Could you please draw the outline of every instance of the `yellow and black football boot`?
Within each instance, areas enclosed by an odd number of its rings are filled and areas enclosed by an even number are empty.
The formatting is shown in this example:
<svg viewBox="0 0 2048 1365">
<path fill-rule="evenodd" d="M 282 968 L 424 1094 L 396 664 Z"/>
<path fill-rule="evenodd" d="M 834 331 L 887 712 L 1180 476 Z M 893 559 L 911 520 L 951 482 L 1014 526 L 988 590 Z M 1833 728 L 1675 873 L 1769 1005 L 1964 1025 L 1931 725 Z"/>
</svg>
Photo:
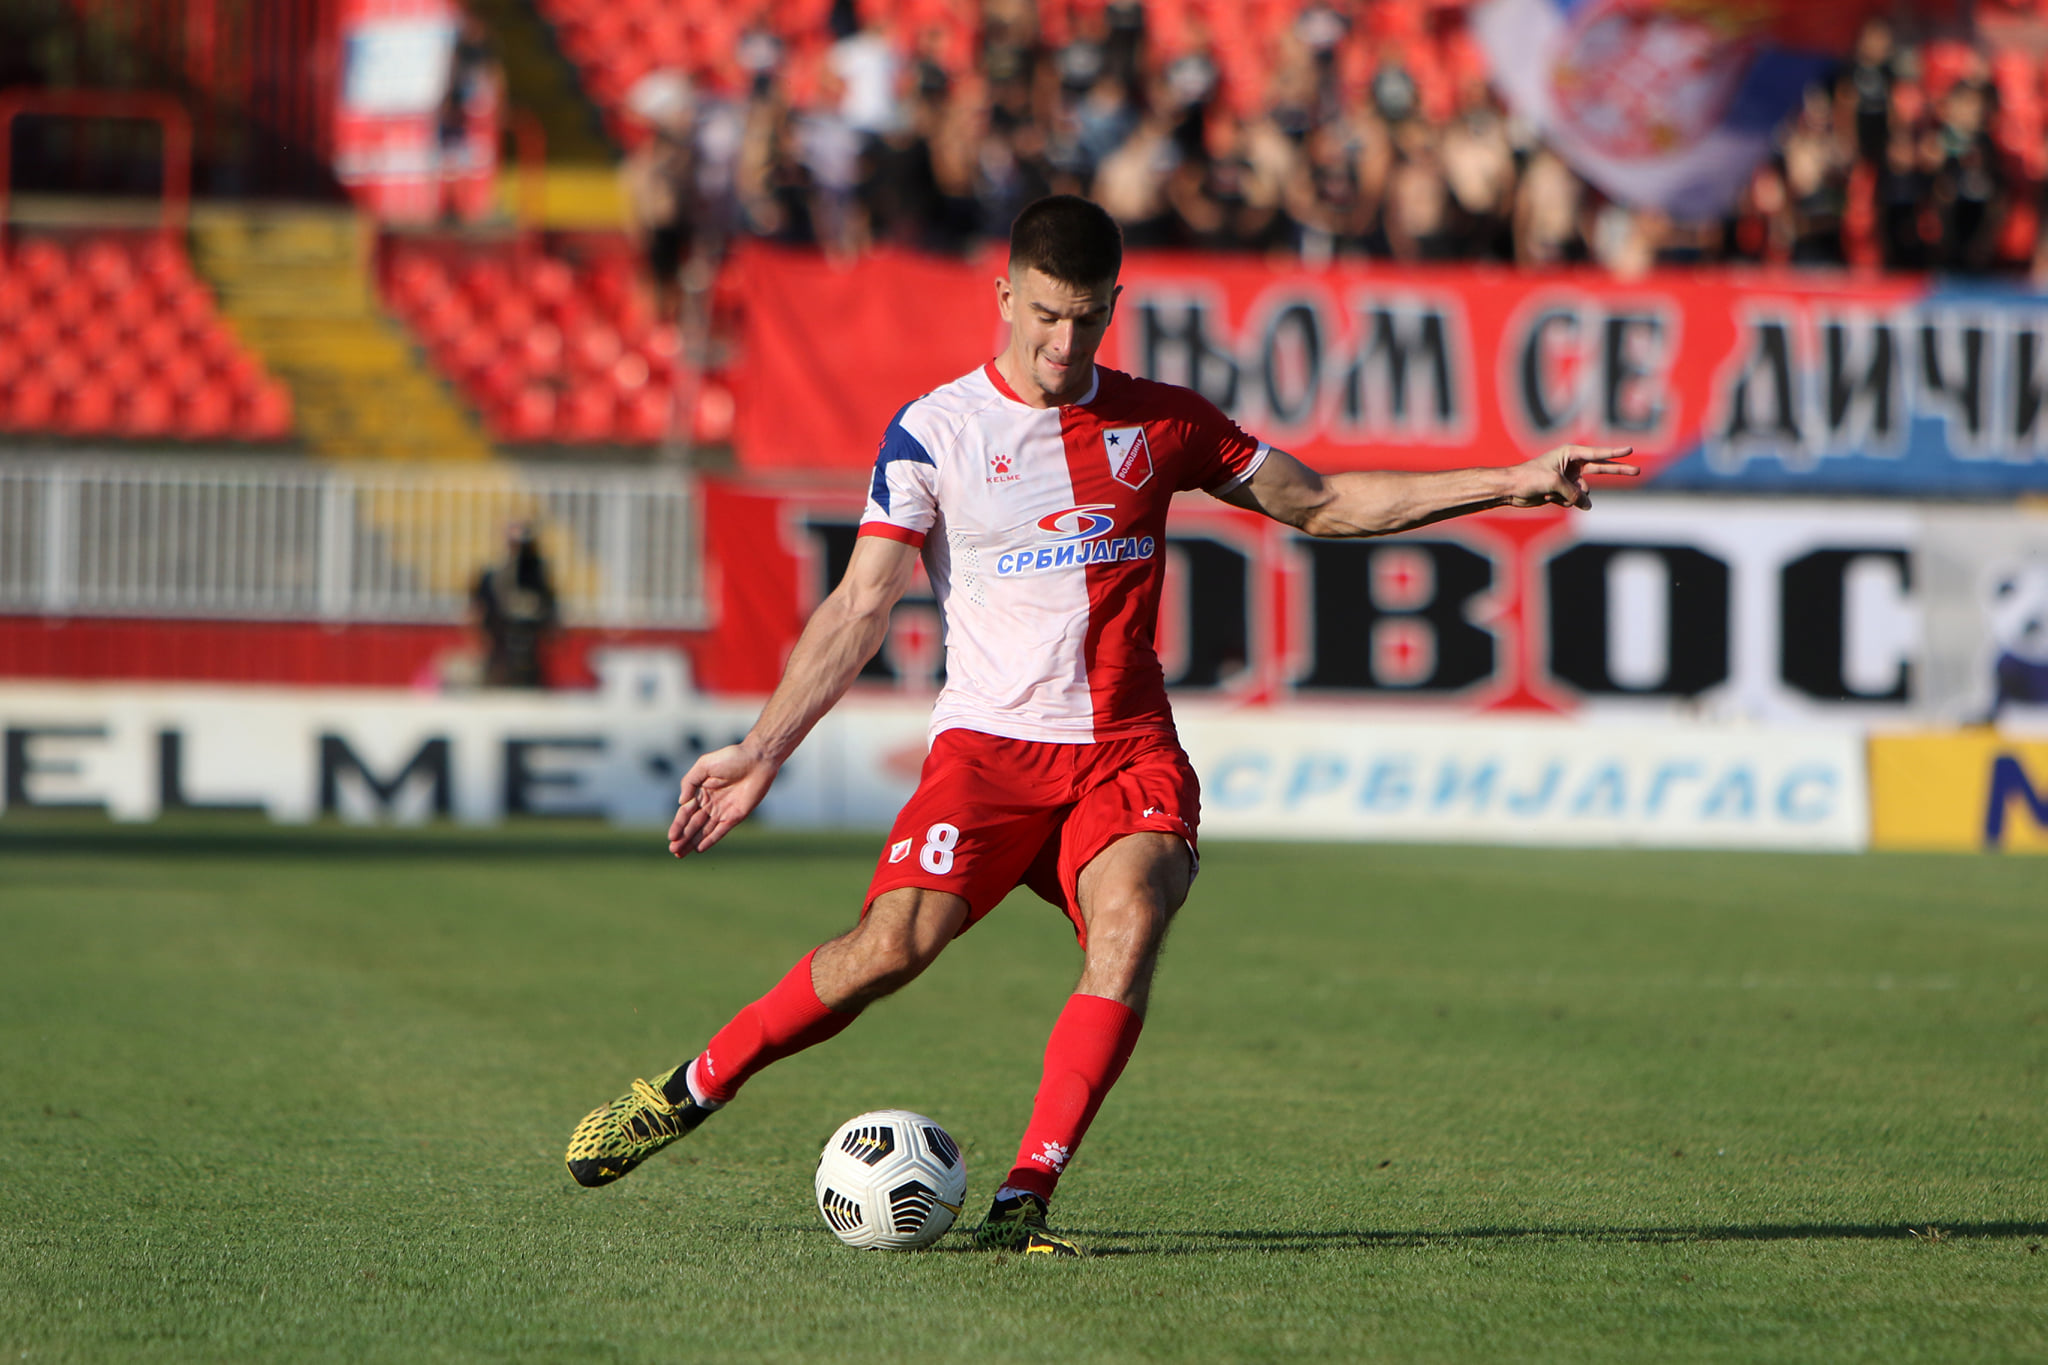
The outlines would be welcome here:
<svg viewBox="0 0 2048 1365">
<path fill-rule="evenodd" d="M 1006 1198 L 997 1198 L 973 1238 L 976 1248 L 1015 1251 L 1023 1254 L 1059 1257 L 1077 1257 L 1087 1254 L 1072 1241 L 1048 1228 L 1048 1206 L 1043 1199 L 1029 1192 L 1021 1192 Z"/>
<path fill-rule="evenodd" d="M 682 1068 L 678 1067 L 651 1082 L 637 1078 L 628 1093 L 585 1117 L 572 1134 L 565 1159 L 569 1171 L 578 1183 L 586 1187 L 602 1186 L 627 1174 L 652 1155 L 694 1130 L 715 1110 L 696 1103 L 683 1086 L 683 1100 L 671 1100 L 664 1091 Z"/>
</svg>

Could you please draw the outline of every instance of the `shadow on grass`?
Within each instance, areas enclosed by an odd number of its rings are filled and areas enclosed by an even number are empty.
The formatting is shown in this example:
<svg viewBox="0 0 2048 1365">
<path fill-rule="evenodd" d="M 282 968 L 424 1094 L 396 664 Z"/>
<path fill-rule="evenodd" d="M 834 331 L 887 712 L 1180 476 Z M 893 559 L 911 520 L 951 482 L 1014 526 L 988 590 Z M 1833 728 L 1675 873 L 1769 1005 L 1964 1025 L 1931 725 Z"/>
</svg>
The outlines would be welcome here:
<svg viewBox="0 0 2048 1365">
<path fill-rule="evenodd" d="M 1921 1224 L 1771 1224 L 1686 1227 L 1475 1227 L 1437 1231 L 1361 1230 L 1293 1231 L 1286 1230 L 1130 1231 L 1075 1229 L 1074 1235 L 1097 1256 L 1150 1256 L 1228 1253 L 1233 1251 L 1288 1252 L 1514 1244 L 1520 1242 L 1647 1244 L 1792 1241 L 1915 1241 L 1933 1243 L 1981 1238 L 2048 1239 L 2048 1222 L 1933 1223 Z"/>
<path fill-rule="evenodd" d="M 0 823 L 0 858 L 29 855 L 195 860 L 234 859 L 306 860 L 377 859 L 526 861 L 567 859 L 668 860 L 663 830 L 617 830 L 598 825 L 555 821 L 515 822 L 489 830 L 436 826 L 412 829 L 362 828 L 330 823 L 282 828 L 261 820 L 228 817 L 165 821 L 147 826 L 121 826 L 97 820 L 50 820 L 14 816 Z M 702 856 L 716 862 L 781 862 L 873 857 L 876 836 L 745 831 Z"/>
</svg>

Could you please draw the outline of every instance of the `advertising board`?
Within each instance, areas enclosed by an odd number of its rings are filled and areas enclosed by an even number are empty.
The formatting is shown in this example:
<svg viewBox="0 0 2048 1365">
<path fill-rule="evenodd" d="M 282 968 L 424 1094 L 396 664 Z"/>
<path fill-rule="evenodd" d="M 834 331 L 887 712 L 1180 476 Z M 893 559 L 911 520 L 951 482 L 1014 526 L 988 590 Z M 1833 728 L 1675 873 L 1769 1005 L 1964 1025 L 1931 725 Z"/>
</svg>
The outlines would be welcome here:
<svg viewBox="0 0 2048 1365">
<path fill-rule="evenodd" d="M 577 817 L 659 828 L 674 814 L 677 782 L 698 754 L 740 738 L 758 708 L 663 685 L 683 677 L 676 655 L 634 650 L 606 660 L 610 689 L 591 694 L 435 696 L 378 691 L 142 687 L 0 688 L 0 816 L 32 809 L 96 809 L 122 820 L 150 820 L 170 811 L 254 811 L 284 823 L 331 817 L 354 822 L 486 824 L 517 816 Z M 1857 848 L 1866 839 L 1861 739 L 1847 731 L 1721 726 L 1585 725 L 1559 720 L 1362 720 L 1337 714 L 1263 713 L 1195 707 L 1182 717 L 1182 738 L 1205 784 L 1203 830 L 1213 837 L 1515 842 L 1599 846 Z M 867 697 L 847 702 L 824 719 L 782 772 L 758 818 L 780 827 L 882 830 L 914 787 L 926 748 L 927 704 Z"/>
<path fill-rule="evenodd" d="M 2048 731 L 2032 740 L 1983 728 L 1954 732 L 1878 735 L 1870 740 L 1871 834 L 1874 848 L 1976 851 L 2048 852 Z"/>
</svg>

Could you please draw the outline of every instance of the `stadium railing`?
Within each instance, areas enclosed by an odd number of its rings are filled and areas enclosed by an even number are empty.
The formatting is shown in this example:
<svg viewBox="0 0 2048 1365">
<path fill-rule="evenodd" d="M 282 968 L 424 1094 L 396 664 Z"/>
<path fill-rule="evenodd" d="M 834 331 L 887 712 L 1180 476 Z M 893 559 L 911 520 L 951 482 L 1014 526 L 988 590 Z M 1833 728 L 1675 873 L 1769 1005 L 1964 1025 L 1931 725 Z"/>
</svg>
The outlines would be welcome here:
<svg viewBox="0 0 2048 1365">
<path fill-rule="evenodd" d="M 695 485 L 677 472 L 498 465 L 479 469 L 332 465 L 267 460 L 97 456 L 66 453 L 57 457 L 0 459 L 0 614 L 439 623 L 463 619 L 477 572 L 503 554 L 505 528 L 515 522 L 532 522 L 550 561 L 566 625 L 691 628 L 704 622 Z"/>
</svg>

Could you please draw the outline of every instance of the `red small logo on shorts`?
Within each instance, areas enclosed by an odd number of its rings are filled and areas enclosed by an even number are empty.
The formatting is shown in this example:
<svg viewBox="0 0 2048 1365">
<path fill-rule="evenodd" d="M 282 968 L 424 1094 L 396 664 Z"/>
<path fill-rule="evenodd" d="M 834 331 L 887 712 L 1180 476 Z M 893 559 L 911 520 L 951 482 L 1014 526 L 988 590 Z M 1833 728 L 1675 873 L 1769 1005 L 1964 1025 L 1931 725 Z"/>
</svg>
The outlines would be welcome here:
<svg viewBox="0 0 2048 1365">
<path fill-rule="evenodd" d="M 891 845 L 888 860 L 890 864 L 900 863 L 909 856 L 913 840 L 907 838 Z"/>
</svg>

